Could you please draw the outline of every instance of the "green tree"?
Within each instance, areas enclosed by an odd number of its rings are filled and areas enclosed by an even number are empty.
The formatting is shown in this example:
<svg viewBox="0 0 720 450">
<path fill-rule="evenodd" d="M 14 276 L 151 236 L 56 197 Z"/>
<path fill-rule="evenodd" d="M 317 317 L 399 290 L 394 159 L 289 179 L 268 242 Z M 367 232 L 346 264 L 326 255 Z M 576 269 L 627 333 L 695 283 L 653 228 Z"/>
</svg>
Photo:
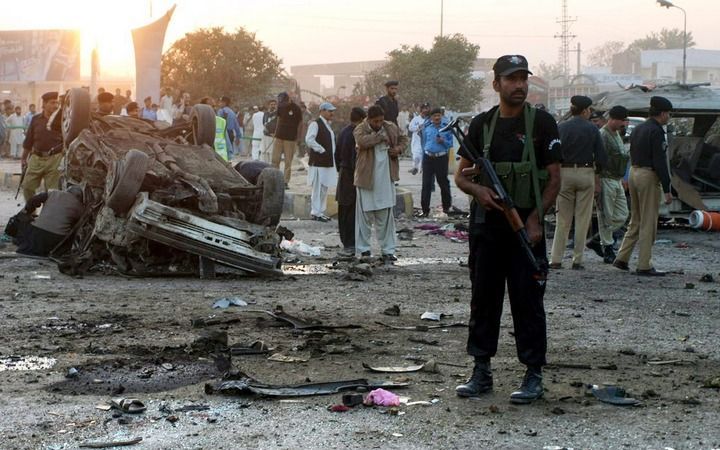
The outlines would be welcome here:
<svg viewBox="0 0 720 450">
<path fill-rule="evenodd" d="M 668 49 L 681 49 L 684 45 L 684 34 L 682 30 L 676 28 L 672 29 L 663 28 L 659 33 L 652 32 L 644 37 L 634 41 L 628 46 L 628 50 L 638 51 L 645 50 Z M 691 32 L 687 32 L 687 48 L 694 47 L 696 44 Z"/>
<path fill-rule="evenodd" d="M 451 36 L 435 37 L 433 45 L 429 50 L 418 46 L 404 46 L 388 53 L 388 60 L 386 64 L 366 74 L 364 84 L 353 89 L 354 94 L 362 93 L 372 98 L 383 94 L 385 81 L 395 79 L 401 82 L 399 96 L 403 105 L 420 104 L 425 102 L 455 110 L 470 110 L 480 101 L 483 81 L 472 77 L 473 66 L 476 59 L 479 47 L 471 43 L 462 35 L 456 34 Z"/>
<path fill-rule="evenodd" d="M 274 81 L 282 77 L 280 68 L 281 60 L 258 40 L 254 33 L 250 33 L 241 28 L 231 33 L 225 32 L 219 26 L 188 33 L 172 45 L 162 58 L 162 83 L 163 87 L 190 92 L 192 98 L 196 100 L 206 95 L 216 97 L 227 95 L 236 100 L 251 102 L 263 99 L 269 91 Z"/>
<path fill-rule="evenodd" d="M 550 80 L 554 79 L 563 75 L 563 70 L 561 65 L 559 62 L 553 63 L 547 63 L 542 60 L 534 71 L 536 75 L 546 80 Z"/>
</svg>

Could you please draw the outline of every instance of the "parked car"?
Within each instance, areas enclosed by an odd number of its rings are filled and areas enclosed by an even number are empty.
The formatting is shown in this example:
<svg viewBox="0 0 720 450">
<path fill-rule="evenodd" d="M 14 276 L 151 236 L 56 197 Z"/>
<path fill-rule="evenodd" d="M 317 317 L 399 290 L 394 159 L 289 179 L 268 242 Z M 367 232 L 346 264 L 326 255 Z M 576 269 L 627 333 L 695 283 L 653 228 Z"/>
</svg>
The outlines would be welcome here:
<svg viewBox="0 0 720 450">
<path fill-rule="evenodd" d="M 215 114 L 211 106 L 199 104 L 193 107 L 190 121 L 172 126 L 136 118 L 94 113 L 90 112 L 90 95 L 85 89 L 69 89 L 62 98 L 60 110 L 51 125 L 61 129 L 66 148 L 63 185 L 80 185 L 84 188 L 87 211 L 74 234 L 71 253 L 62 259 L 65 269 L 72 272 L 91 265 L 111 266 L 124 273 L 137 275 L 192 273 L 213 277 L 216 263 L 250 273 L 265 275 L 281 275 L 280 238 L 276 231 L 282 210 L 284 185 L 282 172 L 269 166 L 263 168 L 251 182 L 214 152 Z"/>
</svg>

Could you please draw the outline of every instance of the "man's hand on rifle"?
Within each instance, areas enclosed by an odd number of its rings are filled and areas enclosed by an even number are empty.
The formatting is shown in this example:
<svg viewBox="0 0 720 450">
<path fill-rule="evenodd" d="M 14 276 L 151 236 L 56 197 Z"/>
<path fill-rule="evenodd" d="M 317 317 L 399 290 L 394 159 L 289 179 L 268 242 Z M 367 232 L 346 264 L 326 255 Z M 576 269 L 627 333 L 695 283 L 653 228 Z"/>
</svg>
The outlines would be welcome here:
<svg viewBox="0 0 720 450">
<path fill-rule="evenodd" d="M 543 235 L 543 231 L 541 225 L 538 220 L 537 213 L 533 212 L 528 218 L 525 224 L 526 231 L 531 242 L 533 246 L 540 242 Z"/>
<path fill-rule="evenodd" d="M 28 161 L 26 157 L 22 157 L 21 160 L 21 170 L 24 171 L 26 170 L 28 163 Z"/>
</svg>

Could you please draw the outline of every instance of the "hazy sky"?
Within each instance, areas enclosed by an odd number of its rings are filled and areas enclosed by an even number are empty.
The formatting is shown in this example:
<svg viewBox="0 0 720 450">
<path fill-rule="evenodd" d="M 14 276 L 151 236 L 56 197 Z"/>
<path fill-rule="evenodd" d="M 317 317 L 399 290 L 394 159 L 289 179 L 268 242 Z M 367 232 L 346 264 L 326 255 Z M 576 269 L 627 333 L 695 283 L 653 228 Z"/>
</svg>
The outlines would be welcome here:
<svg viewBox="0 0 720 450">
<path fill-rule="evenodd" d="M 352 61 L 384 58 L 387 52 L 403 44 L 429 46 L 440 29 L 440 0 L 365 0 L 361 1 L 321 0 L 83 0 L 35 0 L 27 3 L 2 0 L 3 7 L 0 16 L 0 29 L 77 28 L 83 31 L 83 74 L 89 73 L 88 53 L 94 42 L 100 48 L 101 75 L 130 76 L 134 71 L 129 30 L 150 20 L 150 3 L 155 18 L 174 3 L 178 5 L 165 40 L 166 48 L 185 33 L 201 27 L 223 26 L 229 29 L 243 27 L 253 32 L 283 60 L 286 68 L 299 64 Z M 561 0 L 444 0 L 444 30 L 446 34 L 461 33 L 480 46 L 479 57 L 494 57 L 508 53 L 523 53 L 533 66 L 541 61 L 556 62 L 558 55 L 559 40 L 552 37 L 560 31 Z M 584 53 L 608 40 L 630 41 L 662 28 L 682 28 L 683 13 L 675 8 L 668 10 L 657 5 L 656 0 L 568 0 L 568 15 L 578 20 L 571 25 L 571 32 L 577 36 L 573 43 L 580 42 Z M 686 9 L 688 17 L 688 30 L 692 32 L 699 49 L 720 49 L 720 35 L 717 30 L 720 13 L 720 0 L 677 0 L 676 4 Z M 571 54 L 572 68 L 576 57 Z"/>
</svg>

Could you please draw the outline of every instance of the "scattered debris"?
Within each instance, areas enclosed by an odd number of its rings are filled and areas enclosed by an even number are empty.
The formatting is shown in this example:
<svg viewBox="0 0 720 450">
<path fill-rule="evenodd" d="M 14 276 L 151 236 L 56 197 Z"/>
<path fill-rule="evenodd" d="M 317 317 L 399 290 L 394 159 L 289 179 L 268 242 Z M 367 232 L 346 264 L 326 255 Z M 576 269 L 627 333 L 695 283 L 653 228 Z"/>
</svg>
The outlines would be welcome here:
<svg viewBox="0 0 720 450">
<path fill-rule="evenodd" d="M 652 361 L 648 361 L 647 364 L 652 365 L 675 365 L 687 363 L 691 364 L 695 364 L 695 362 L 690 360 L 674 359 L 672 360 L 664 360 Z"/>
<path fill-rule="evenodd" d="M 447 314 L 434 312 L 426 311 L 421 316 L 421 320 L 438 321 L 439 321 L 444 318 L 453 316 L 451 314 Z"/>
<path fill-rule="evenodd" d="M 372 372 L 385 373 L 408 373 L 422 371 L 432 373 L 438 373 L 439 371 L 437 361 L 431 360 L 421 365 L 405 366 L 378 366 L 374 367 L 362 362 L 362 366 L 366 369 Z"/>
<path fill-rule="evenodd" d="M 337 405 L 337 404 L 329 407 L 329 410 L 332 412 L 346 412 L 350 410 L 350 407 L 349 407 L 345 405 Z"/>
<path fill-rule="evenodd" d="M 143 437 L 138 437 L 128 440 L 119 441 L 93 442 L 84 442 L 79 444 L 79 448 L 106 448 L 124 446 L 129 446 L 137 444 L 143 441 Z"/>
<path fill-rule="evenodd" d="M 231 306 L 247 306 L 250 304 L 255 304 L 255 302 L 249 302 L 238 297 L 223 297 L 225 298 L 220 298 L 213 303 L 212 308 L 215 309 L 225 309 Z"/>
<path fill-rule="evenodd" d="M 391 392 L 381 388 L 372 390 L 365 398 L 364 404 L 370 406 L 374 405 L 379 406 L 387 406 L 391 407 L 400 405 L 400 401 L 399 396 Z"/>
<path fill-rule="evenodd" d="M 704 388 L 711 388 L 720 389 L 720 376 L 710 378 L 706 380 L 702 386 Z"/>
<path fill-rule="evenodd" d="M 268 345 L 262 341 L 258 340 L 251 343 L 250 345 L 244 346 L 240 344 L 236 344 L 232 345 L 229 349 L 231 355 L 236 356 L 244 355 L 263 354 L 269 353 L 272 349 Z"/>
<path fill-rule="evenodd" d="M 399 316 L 400 314 L 400 309 L 399 305 L 394 305 L 390 307 L 389 307 L 383 311 L 384 316 L 385 315 L 392 316 Z"/>
<path fill-rule="evenodd" d="M 144 412 L 147 408 L 142 401 L 136 398 L 113 398 L 110 404 L 112 408 L 117 409 L 123 412 L 131 414 L 135 414 Z"/>
<path fill-rule="evenodd" d="M 455 323 L 448 324 L 430 325 L 402 326 L 397 326 L 388 324 L 378 321 L 375 322 L 375 323 L 384 327 L 396 330 L 419 331 L 427 331 L 431 329 L 438 329 L 456 327 L 467 327 L 467 324 L 459 322 Z"/>
<path fill-rule="evenodd" d="M 412 229 L 408 228 L 402 228 L 396 232 L 398 239 L 398 240 L 405 241 L 411 241 L 413 238 L 414 232 Z"/>
<path fill-rule="evenodd" d="M 340 281 L 357 281 L 361 282 L 368 281 L 368 276 L 357 273 L 352 272 L 349 272 L 342 274 L 339 278 Z"/>
<path fill-rule="evenodd" d="M 361 263 L 351 264 L 348 268 L 348 273 L 354 273 L 369 277 L 373 275 L 373 271 L 371 265 L 367 263 Z"/>
<path fill-rule="evenodd" d="M 593 368 L 588 364 L 572 363 L 560 362 L 551 363 L 546 366 L 548 368 L 556 368 L 575 369 L 586 370 L 590 370 Z"/>
<path fill-rule="evenodd" d="M 627 396 L 626 390 L 618 386 L 609 386 L 602 388 L 594 384 L 591 389 L 592 395 L 602 402 L 618 406 L 636 406 L 642 403 L 638 400 Z"/>
<path fill-rule="evenodd" d="M 715 281 L 713 275 L 708 273 L 709 274 L 705 274 L 698 280 L 701 282 L 706 282 L 711 283 Z"/>
<path fill-rule="evenodd" d="M 68 369 L 68 371 L 65 376 L 66 378 L 71 379 L 77 378 L 79 376 L 79 372 L 76 368 L 72 367 Z"/>
<path fill-rule="evenodd" d="M 430 340 L 422 338 L 413 337 L 409 337 L 408 340 L 410 342 L 434 346 L 440 345 L 438 340 Z"/>
<path fill-rule="evenodd" d="M 689 282 L 685 284 L 685 289 L 695 289 L 695 284 L 693 283 L 689 283 Z"/>
<path fill-rule="evenodd" d="M 322 247 L 319 246 L 315 247 L 309 245 L 300 240 L 291 240 L 283 239 L 280 244 L 280 248 L 287 251 L 291 253 L 298 254 L 304 256 L 308 256 L 319 257 L 321 254 Z"/>
<path fill-rule="evenodd" d="M 407 387 L 409 383 L 403 383 L 379 381 L 370 381 L 366 379 L 292 385 L 267 385 L 248 378 L 237 380 L 220 381 L 215 387 L 206 383 L 204 391 L 208 394 L 243 395 L 258 395 L 272 397 L 297 397 L 335 394 L 340 392 L 360 389 L 369 390 L 380 388 L 396 388 Z"/>
<path fill-rule="evenodd" d="M 364 399 L 362 394 L 343 394 L 342 399 L 343 405 L 350 407 L 354 407 L 363 404 Z"/>
<path fill-rule="evenodd" d="M 268 361 L 282 362 L 293 363 L 301 363 L 308 362 L 309 359 L 284 355 L 279 353 L 275 353 L 268 358 Z"/>
</svg>

